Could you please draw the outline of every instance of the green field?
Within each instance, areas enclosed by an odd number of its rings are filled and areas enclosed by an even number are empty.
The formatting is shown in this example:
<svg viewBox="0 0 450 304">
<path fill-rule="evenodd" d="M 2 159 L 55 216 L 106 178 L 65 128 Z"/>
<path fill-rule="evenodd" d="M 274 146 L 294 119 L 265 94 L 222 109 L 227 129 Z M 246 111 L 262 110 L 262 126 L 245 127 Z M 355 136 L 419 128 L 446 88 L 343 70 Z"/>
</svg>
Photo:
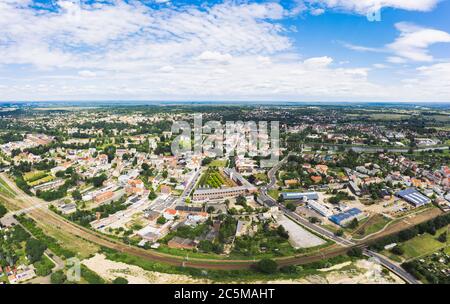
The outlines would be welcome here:
<svg viewBox="0 0 450 304">
<path fill-rule="evenodd" d="M 55 179 L 54 178 L 54 177 L 50 175 L 47 175 L 39 179 L 32 182 L 27 182 L 30 187 L 32 187 L 49 182 Z"/>
<path fill-rule="evenodd" d="M 213 160 L 209 165 L 209 167 L 226 167 L 227 163 L 227 160 L 222 160 L 216 159 L 218 160 Z"/>
<path fill-rule="evenodd" d="M 207 187 L 212 188 L 219 188 L 223 186 L 224 185 L 228 186 L 232 186 L 232 182 L 229 180 L 218 171 L 210 168 L 203 174 L 199 182 L 199 186 L 203 188 Z"/>
<path fill-rule="evenodd" d="M 434 236 L 430 234 L 426 233 L 422 235 L 417 236 L 412 239 L 402 243 L 398 245 L 404 250 L 404 254 L 400 256 L 397 256 L 397 258 L 403 258 L 404 260 L 408 260 L 430 254 L 444 248 L 447 244 L 442 243 L 437 240 L 438 236 L 449 229 L 445 227 L 436 232 Z M 383 253 L 391 257 L 395 256 L 390 252 L 384 250 Z M 448 247 L 445 249 L 448 251 Z"/>
<path fill-rule="evenodd" d="M 357 238 L 361 238 L 379 231 L 385 227 L 391 220 L 388 218 L 378 214 L 370 218 L 364 223 L 360 223 L 359 228 L 355 230 L 354 234 Z"/>
<path fill-rule="evenodd" d="M 0 192 L 8 197 L 12 198 L 16 196 L 17 195 L 9 186 L 1 177 L 0 179 Z"/>
</svg>

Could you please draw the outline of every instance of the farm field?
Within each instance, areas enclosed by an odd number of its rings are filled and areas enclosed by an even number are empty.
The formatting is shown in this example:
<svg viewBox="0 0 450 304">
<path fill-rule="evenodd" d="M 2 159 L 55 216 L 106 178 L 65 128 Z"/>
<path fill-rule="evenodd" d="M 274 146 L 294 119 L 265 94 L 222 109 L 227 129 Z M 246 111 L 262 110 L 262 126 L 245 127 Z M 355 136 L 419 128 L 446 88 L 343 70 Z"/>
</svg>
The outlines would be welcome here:
<svg viewBox="0 0 450 304">
<path fill-rule="evenodd" d="M 213 160 L 209 165 L 209 167 L 226 167 L 227 163 L 227 160 L 225 160 L 215 159 L 217 160 Z"/>
<path fill-rule="evenodd" d="M 48 172 L 44 171 L 34 171 L 24 174 L 24 179 L 30 187 L 33 187 L 54 180 L 53 176 L 48 174 Z"/>
<path fill-rule="evenodd" d="M 199 186 L 202 188 L 220 188 L 223 186 L 230 186 L 228 187 L 234 186 L 233 182 L 222 174 L 220 171 L 210 168 L 203 174 L 199 182 Z"/>
</svg>

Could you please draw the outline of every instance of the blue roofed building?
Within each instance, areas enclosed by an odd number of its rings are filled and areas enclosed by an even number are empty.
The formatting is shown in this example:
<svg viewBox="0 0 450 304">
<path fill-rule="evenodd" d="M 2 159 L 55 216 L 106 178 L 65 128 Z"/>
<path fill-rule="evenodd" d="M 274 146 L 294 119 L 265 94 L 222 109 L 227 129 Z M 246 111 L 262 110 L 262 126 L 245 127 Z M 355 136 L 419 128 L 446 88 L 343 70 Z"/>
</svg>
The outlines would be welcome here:
<svg viewBox="0 0 450 304">
<path fill-rule="evenodd" d="M 355 219 L 360 220 L 366 217 L 366 216 L 360 209 L 356 208 L 353 208 L 346 211 L 329 217 L 329 220 L 338 225 L 343 227 L 347 225 L 352 221 Z"/>
<path fill-rule="evenodd" d="M 402 190 L 396 193 L 396 196 L 401 198 L 411 204 L 415 207 L 419 207 L 429 203 L 431 203 L 431 199 L 421 193 L 414 188 L 409 188 L 405 190 Z"/>
</svg>

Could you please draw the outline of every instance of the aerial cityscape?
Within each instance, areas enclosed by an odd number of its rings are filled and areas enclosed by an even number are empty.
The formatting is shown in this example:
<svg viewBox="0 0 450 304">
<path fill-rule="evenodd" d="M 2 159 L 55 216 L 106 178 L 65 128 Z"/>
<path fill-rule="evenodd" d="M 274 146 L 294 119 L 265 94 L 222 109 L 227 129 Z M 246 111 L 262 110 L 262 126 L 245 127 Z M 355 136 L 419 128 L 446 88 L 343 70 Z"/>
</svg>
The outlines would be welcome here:
<svg viewBox="0 0 450 304">
<path fill-rule="evenodd" d="M 450 24 L 448 18 L 450 1 L 444 0 L 360 0 L 204 1 L 72 0 L 0 0 L 0 285 L 46 284 L 168 284 L 213 285 L 256 284 L 270 289 L 222 289 L 214 294 L 209 290 L 176 290 L 172 299 L 273 299 L 277 285 L 310 284 L 450 284 Z"/>
<path fill-rule="evenodd" d="M 100 283 L 225 282 L 256 281 L 317 283 L 448 283 L 450 249 L 447 236 L 450 219 L 450 105 L 431 108 L 405 105 L 294 105 L 124 105 L 87 107 L 31 103 L 27 104 L 3 104 L 1 115 L 1 225 L 1 281 L 11 283 Z M 263 161 L 270 158 L 271 150 L 261 148 L 272 134 L 263 128 L 256 129 L 257 149 L 252 147 L 250 123 L 236 123 L 233 132 L 207 132 L 205 122 L 201 134 L 202 150 L 187 149 L 173 153 L 172 144 L 176 141 L 185 146 L 195 136 L 194 131 L 173 133 L 172 123 L 182 120 L 192 125 L 199 113 L 204 121 L 233 122 L 273 120 L 279 121 L 279 161 L 266 168 Z M 206 140 L 225 145 L 219 150 L 205 147 Z M 80 273 L 78 279 L 71 271 L 72 263 L 79 263 Z"/>
</svg>

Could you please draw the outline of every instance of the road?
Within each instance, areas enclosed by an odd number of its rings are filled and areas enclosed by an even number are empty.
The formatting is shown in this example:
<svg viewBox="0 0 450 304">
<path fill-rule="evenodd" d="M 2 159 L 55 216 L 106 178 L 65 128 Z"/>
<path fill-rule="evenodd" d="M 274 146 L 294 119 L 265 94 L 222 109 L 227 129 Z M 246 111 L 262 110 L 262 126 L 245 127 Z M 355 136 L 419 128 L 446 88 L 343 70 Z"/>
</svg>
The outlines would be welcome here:
<svg viewBox="0 0 450 304">
<path fill-rule="evenodd" d="M 202 168 L 199 168 L 195 173 L 192 179 L 190 180 L 189 181 L 184 190 L 180 198 L 181 202 L 184 202 L 187 197 L 189 196 L 197 182 L 197 181 L 201 174 L 202 170 Z"/>
<path fill-rule="evenodd" d="M 283 204 L 278 203 L 277 201 L 267 194 L 268 190 L 273 188 L 276 184 L 276 173 L 287 160 L 289 155 L 268 171 L 269 183 L 266 187 L 261 187 L 260 196 L 263 202 L 272 202 L 269 204 L 277 204 L 280 210 L 287 216 L 302 226 L 324 237 L 332 240 L 339 245 L 346 247 L 353 247 L 359 244 L 335 235 L 330 231 L 315 224 L 286 208 Z M 363 253 L 367 256 L 372 257 L 376 257 L 381 264 L 383 266 L 393 272 L 409 284 L 419 284 L 420 282 L 398 265 L 397 265 L 386 257 L 364 248 Z"/>
<path fill-rule="evenodd" d="M 379 254 L 372 251 L 368 251 L 367 249 L 363 251 L 364 255 L 378 259 L 378 260 L 381 264 L 383 266 L 394 273 L 405 281 L 406 283 L 411 284 L 421 284 L 421 282 L 416 279 L 410 274 L 406 271 L 400 266 L 396 264 L 387 258 Z"/>
</svg>

